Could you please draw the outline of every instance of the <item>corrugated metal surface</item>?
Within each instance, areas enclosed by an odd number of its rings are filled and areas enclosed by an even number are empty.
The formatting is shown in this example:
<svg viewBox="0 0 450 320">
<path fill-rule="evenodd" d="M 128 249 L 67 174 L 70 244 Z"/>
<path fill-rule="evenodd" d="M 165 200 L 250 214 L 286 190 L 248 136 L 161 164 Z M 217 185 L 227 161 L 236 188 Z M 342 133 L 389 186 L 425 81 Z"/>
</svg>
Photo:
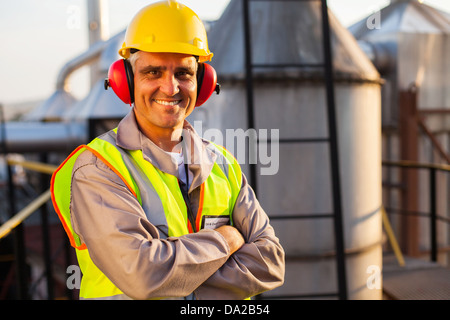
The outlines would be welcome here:
<svg viewBox="0 0 450 320">
<path fill-rule="evenodd" d="M 394 34 L 399 32 L 408 33 L 447 33 L 450 29 L 450 14 L 414 0 L 405 0 L 401 1 L 392 1 L 391 4 L 381 10 L 379 19 L 380 23 L 379 28 L 368 28 L 367 23 L 367 17 L 349 27 L 349 31 L 358 39 L 365 40 L 377 40 L 384 39 L 390 34 Z"/>
<path fill-rule="evenodd" d="M 320 2 L 304 2 L 286 1 L 281 4 L 277 1 L 259 2 L 250 2 L 252 50 L 254 64 L 318 64 L 323 62 Z M 221 80 L 232 79 L 242 79 L 244 75 L 244 49 L 242 11 L 242 1 L 231 1 L 221 17 L 214 25 L 208 35 L 210 48 L 215 54 L 211 63 L 218 72 Z M 334 55 L 334 67 L 337 80 L 352 80 L 375 81 L 379 80 L 378 72 L 359 48 L 355 40 L 330 11 L 330 18 Z M 271 78 L 288 78 L 301 79 L 322 78 L 322 71 L 315 68 L 307 67 L 299 68 L 289 68 L 255 69 L 254 73 L 256 77 Z"/>
<path fill-rule="evenodd" d="M 418 105 L 418 109 L 450 108 L 450 92 L 447 85 L 450 73 L 450 14 L 439 10 L 425 4 L 410 0 L 394 1 L 378 13 L 380 25 L 374 28 L 368 28 L 367 22 L 371 17 L 367 17 L 349 27 L 349 30 L 368 52 L 386 82 L 383 91 L 383 125 L 388 126 L 397 126 L 398 114 L 397 106 L 398 102 L 398 91 L 407 89 L 414 85 L 420 91 Z"/>
</svg>

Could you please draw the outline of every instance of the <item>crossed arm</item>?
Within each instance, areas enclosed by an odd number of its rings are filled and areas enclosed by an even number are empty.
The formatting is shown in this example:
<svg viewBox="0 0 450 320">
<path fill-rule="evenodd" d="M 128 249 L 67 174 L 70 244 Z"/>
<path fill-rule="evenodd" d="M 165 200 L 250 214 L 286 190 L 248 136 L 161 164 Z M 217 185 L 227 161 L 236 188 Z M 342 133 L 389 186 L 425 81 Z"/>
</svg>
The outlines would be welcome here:
<svg viewBox="0 0 450 320">
<path fill-rule="evenodd" d="M 93 261 L 102 272 L 120 289 L 127 295 L 136 299 L 144 299 L 160 297 L 184 297 L 194 292 L 197 299 L 243 299 L 276 287 L 283 283 L 284 275 L 284 252 L 276 237 L 267 217 L 244 178 L 240 195 L 237 200 L 233 214 L 233 222 L 235 227 L 223 226 L 213 230 L 202 230 L 196 233 L 161 240 L 158 230 L 147 218 L 136 198 L 130 193 L 120 178 L 99 160 L 92 156 L 74 173 L 72 185 L 72 224 L 86 246 Z"/>
</svg>

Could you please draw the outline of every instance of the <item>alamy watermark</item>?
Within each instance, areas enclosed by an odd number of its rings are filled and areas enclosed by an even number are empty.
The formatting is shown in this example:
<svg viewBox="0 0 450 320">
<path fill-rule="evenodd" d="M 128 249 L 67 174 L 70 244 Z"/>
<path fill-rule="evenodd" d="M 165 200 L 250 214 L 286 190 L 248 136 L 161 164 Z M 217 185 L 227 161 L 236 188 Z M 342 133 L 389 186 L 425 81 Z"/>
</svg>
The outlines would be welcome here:
<svg viewBox="0 0 450 320">
<path fill-rule="evenodd" d="M 369 275 L 367 279 L 366 284 L 367 288 L 373 290 L 373 289 L 377 289 L 377 290 L 381 289 L 381 270 L 379 266 L 377 265 L 371 265 L 367 267 L 366 272 Z"/>
<path fill-rule="evenodd" d="M 81 283 L 81 271 L 79 266 L 77 265 L 69 265 L 66 270 L 66 272 L 68 275 L 66 282 L 66 284 L 67 288 L 71 290 L 76 289 L 80 289 Z"/>
<path fill-rule="evenodd" d="M 226 129 L 225 132 L 215 128 L 211 128 L 204 130 L 202 125 L 202 121 L 194 121 L 193 127 L 198 134 L 205 139 L 224 147 L 233 154 L 239 164 L 259 164 L 260 175 L 275 175 L 279 169 L 279 129 L 255 129 L 251 128 L 246 130 L 240 129 Z M 190 145 L 191 139 L 188 138 L 183 140 L 188 144 L 187 149 L 191 150 L 191 154 L 187 155 L 185 161 L 189 164 L 200 164 L 209 160 L 202 158 L 202 154 L 201 150 L 197 150 Z M 183 137 L 187 137 L 191 134 L 189 130 L 182 129 L 182 133 Z M 179 136 L 179 132 L 174 132 L 174 142 Z M 224 158 L 217 158 L 216 160 L 220 165 Z"/>
<path fill-rule="evenodd" d="M 80 6 L 74 5 L 69 5 L 67 8 L 66 12 L 68 16 L 66 22 L 66 27 L 70 30 L 80 29 L 81 27 L 81 19 L 82 15 L 81 14 L 81 10 Z"/>
<path fill-rule="evenodd" d="M 371 10 L 375 12 L 369 16 L 366 20 L 366 27 L 370 30 L 377 29 L 381 29 L 381 11 L 379 10 Z"/>
</svg>

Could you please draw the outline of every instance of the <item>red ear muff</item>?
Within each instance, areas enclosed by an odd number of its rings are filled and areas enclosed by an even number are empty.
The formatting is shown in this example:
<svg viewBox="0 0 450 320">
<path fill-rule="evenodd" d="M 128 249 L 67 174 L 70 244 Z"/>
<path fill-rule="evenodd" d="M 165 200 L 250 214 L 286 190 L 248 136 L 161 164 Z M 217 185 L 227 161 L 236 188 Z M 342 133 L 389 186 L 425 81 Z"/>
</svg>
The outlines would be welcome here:
<svg viewBox="0 0 450 320">
<path fill-rule="evenodd" d="M 125 103 L 131 105 L 134 101 L 134 78 L 131 66 L 128 60 L 124 59 L 120 59 L 111 64 L 108 73 L 108 77 L 105 81 L 104 85 L 106 91 L 110 86 L 117 96 Z M 196 107 L 202 105 L 209 99 L 213 92 L 220 93 L 220 84 L 217 83 L 217 75 L 215 70 L 210 64 L 199 63 L 197 75 L 198 88 L 197 93 Z"/>
<path fill-rule="evenodd" d="M 217 83 L 217 75 L 215 69 L 211 65 L 203 63 L 199 63 L 199 66 L 197 74 L 197 86 L 198 84 L 196 107 L 202 105 L 209 99 L 213 92 L 219 94 L 220 90 L 220 84 Z"/>
<path fill-rule="evenodd" d="M 108 77 L 105 81 L 105 87 L 106 91 L 110 86 L 118 97 L 125 103 L 131 105 L 134 101 L 134 79 L 132 69 L 130 64 L 126 59 L 121 59 L 114 62 L 110 67 L 108 73 Z"/>
</svg>

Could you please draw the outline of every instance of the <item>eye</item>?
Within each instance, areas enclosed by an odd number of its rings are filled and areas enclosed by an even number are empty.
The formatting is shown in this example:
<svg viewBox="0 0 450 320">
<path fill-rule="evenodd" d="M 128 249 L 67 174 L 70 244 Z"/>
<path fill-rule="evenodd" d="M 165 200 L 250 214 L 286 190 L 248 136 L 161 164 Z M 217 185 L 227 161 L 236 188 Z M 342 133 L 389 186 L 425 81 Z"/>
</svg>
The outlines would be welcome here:
<svg viewBox="0 0 450 320">
<path fill-rule="evenodd" d="M 176 72 L 175 75 L 178 79 L 189 79 L 193 77 L 194 75 L 194 71 L 193 71 L 188 68 L 182 68 L 182 69 Z"/>
<path fill-rule="evenodd" d="M 176 73 L 176 77 L 180 79 L 189 79 L 194 75 L 193 72 L 187 71 L 180 71 Z"/>
<path fill-rule="evenodd" d="M 146 72 L 146 75 L 151 76 L 156 76 L 160 73 L 159 72 L 158 70 L 148 70 L 150 71 Z"/>
<path fill-rule="evenodd" d="M 140 70 L 139 73 L 143 76 L 149 78 L 154 78 L 159 76 L 161 72 L 162 71 L 158 69 L 160 68 L 149 66 L 151 67 L 147 67 Z"/>
</svg>

